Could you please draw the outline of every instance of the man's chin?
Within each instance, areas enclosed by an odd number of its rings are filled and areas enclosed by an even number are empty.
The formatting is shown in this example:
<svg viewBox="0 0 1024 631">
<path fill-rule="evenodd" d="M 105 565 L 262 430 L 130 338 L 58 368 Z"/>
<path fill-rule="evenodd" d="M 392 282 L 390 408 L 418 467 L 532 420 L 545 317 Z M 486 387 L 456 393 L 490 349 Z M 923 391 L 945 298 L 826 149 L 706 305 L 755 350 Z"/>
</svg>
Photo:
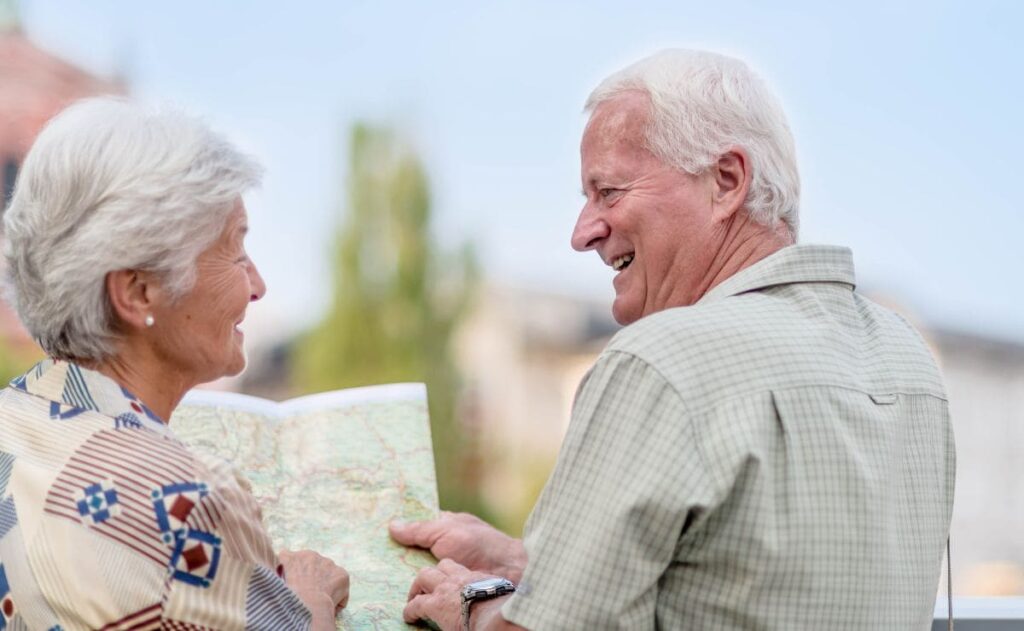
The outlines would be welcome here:
<svg viewBox="0 0 1024 631">
<path fill-rule="evenodd" d="M 640 312 L 631 305 L 626 304 L 617 297 L 612 306 L 612 316 L 619 325 L 626 326 L 631 324 L 640 318 Z"/>
</svg>

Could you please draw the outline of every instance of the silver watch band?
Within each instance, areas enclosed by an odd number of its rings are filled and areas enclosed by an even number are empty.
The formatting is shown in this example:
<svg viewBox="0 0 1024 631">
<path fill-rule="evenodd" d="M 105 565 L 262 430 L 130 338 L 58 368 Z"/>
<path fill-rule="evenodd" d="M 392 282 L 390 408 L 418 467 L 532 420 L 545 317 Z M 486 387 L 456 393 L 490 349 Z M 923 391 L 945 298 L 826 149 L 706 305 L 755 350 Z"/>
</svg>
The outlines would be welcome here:
<svg viewBox="0 0 1024 631">
<path fill-rule="evenodd" d="M 470 631 L 470 622 L 471 608 L 473 603 L 480 600 L 488 600 L 516 592 L 516 586 L 510 581 L 503 578 L 495 577 L 471 583 L 463 587 L 461 594 L 461 603 L 462 631 Z"/>
<path fill-rule="evenodd" d="M 470 600 L 462 600 L 462 609 L 461 613 L 462 623 L 462 627 L 463 631 L 470 631 L 470 619 L 471 607 L 474 601 Z"/>
</svg>

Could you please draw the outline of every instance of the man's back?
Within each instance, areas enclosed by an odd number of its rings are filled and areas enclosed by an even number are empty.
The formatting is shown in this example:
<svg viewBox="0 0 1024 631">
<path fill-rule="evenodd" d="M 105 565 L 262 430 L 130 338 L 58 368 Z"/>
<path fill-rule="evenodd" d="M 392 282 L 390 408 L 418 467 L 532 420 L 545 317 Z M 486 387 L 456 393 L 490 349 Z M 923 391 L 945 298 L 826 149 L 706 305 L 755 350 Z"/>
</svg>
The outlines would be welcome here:
<svg viewBox="0 0 1024 631">
<path fill-rule="evenodd" d="M 630 594 L 610 586 L 602 597 L 608 608 L 588 621 L 599 628 L 644 628 L 652 615 L 662 628 L 737 629 L 925 628 L 930 622 L 953 498 L 954 450 L 947 404 L 938 370 L 920 336 L 899 317 L 855 294 L 848 250 L 798 245 L 787 248 L 725 281 L 693 307 L 666 310 L 643 319 L 617 334 L 582 387 L 559 465 L 531 520 L 526 540 L 530 563 L 524 581 L 535 591 L 558 585 L 559 564 L 573 566 L 571 534 L 555 523 L 573 518 L 584 522 L 575 535 L 596 542 L 590 554 L 605 554 L 605 566 L 627 576 Z M 543 596 L 528 596 L 521 609 L 546 608 Z M 603 505 L 589 520 L 582 503 Z M 594 495 L 574 502 L 585 490 L 588 474 Z M 619 406 L 616 390 L 632 400 Z M 616 576 L 608 575 L 599 584 L 615 584 Z M 607 431 L 599 419 L 614 417 Z M 540 621 L 527 611 L 523 622 Z"/>
</svg>

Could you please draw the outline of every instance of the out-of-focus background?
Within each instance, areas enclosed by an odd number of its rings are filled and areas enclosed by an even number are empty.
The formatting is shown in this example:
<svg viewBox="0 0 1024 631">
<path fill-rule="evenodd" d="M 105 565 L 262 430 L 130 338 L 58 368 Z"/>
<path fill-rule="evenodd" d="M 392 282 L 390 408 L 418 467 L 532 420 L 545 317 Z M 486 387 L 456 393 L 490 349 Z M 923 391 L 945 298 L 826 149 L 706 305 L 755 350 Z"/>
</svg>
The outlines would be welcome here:
<svg viewBox="0 0 1024 631">
<path fill-rule="evenodd" d="M 957 431 L 959 469 L 953 530 L 954 592 L 963 595 L 1024 595 L 1024 260 L 1020 154 L 1024 150 L 1023 5 L 1013 2 L 867 2 L 831 7 L 829 3 L 549 2 L 248 2 L 244 3 L 0 0 L 0 182 L 5 205 L 30 142 L 49 118 L 74 99 L 113 92 L 153 103 L 171 102 L 204 117 L 268 167 L 264 186 L 247 199 L 252 229 L 248 248 L 270 286 L 267 298 L 250 309 L 245 325 L 251 365 L 245 374 L 212 386 L 280 399 L 316 391 L 391 381 L 424 381 L 428 384 L 442 505 L 476 512 L 517 535 L 556 458 L 577 383 L 617 327 L 610 316 L 611 272 L 592 254 L 573 253 L 568 240 L 580 203 L 578 149 L 584 97 L 609 72 L 665 46 L 701 47 L 743 57 L 773 85 L 786 107 L 797 142 L 803 183 L 801 241 L 846 244 L 854 249 L 861 291 L 906 314 L 924 331 L 944 369 Z M 0 377 L 10 377 L 34 363 L 40 353 L 7 308 L 0 311 Z"/>
</svg>

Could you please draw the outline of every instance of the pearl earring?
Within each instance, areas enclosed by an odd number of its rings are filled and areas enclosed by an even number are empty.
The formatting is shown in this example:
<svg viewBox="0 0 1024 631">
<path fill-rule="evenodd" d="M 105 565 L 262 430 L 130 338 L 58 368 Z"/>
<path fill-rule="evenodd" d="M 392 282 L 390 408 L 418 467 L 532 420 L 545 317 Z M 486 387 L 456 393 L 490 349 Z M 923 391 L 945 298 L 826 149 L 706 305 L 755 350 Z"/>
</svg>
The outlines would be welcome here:
<svg viewBox="0 0 1024 631">
<path fill-rule="evenodd" d="M 147 315 L 145 318 L 144 322 L 146 327 L 152 327 L 155 323 L 154 317 L 151 315 Z"/>
</svg>

